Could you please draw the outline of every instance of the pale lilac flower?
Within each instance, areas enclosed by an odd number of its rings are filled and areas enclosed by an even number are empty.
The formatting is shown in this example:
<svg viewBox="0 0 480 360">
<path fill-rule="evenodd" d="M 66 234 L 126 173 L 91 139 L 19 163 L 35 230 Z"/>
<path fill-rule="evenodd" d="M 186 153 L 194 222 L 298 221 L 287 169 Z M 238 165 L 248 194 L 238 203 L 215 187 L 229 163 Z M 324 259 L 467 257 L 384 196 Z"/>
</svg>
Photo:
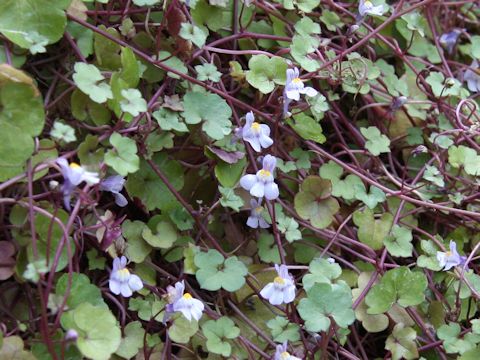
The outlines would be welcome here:
<svg viewBox="0 0 480 360">
<path fill-rule="evenodd" d="M 359 13 L 362 17 L 364 17 L 368 15 L 372 15 L 381 16 L 387 10 L 385 10 L 383 5 L 374 6 L 372 2 L 369 0 L 360 0 L 358 9 Z"/>
<path fill-rule="evenodd" d="M 292 100 L 298 101 L 300 98 L 300 94 L 304 94 L 310 97 L 316 96 L 319 93 L 311 87 L 305 87 L 302 80 L 299 77 L 299 71 L 296 67 L 292 69 L 287 69 L 286 74 L 286 83 L 283 94 L 283 116 L 287 118 L 289 105 Z"/>
<path fill-rule="evenodd" d="M 269 283 L 261 290 L 260 295 L 264 298 L 268 300 L 272 305 L 279 305 L 283 303 L 287 304 L 291 302 L 295 299 L 295 295 L 296 291 L 295 284 L 292 276 L 288 272 L 287 267 L 283 264 L 279 266 L 276 264 L 274 265 L 278 275 L 273 282 Z"/>
<path fill-rule="evenodd" d="M 118 206 L 122 207 L 127 206 L 128 202 L 124 195 L 120 193 L 124 186 L 125 180 L 122 176 L 118 175 L 108 177 L 101 182 L 99 187 L 101 191 L 107 191 L 113 194 L 115 198 L 115 202 Z"/>
<path fill-rule="evenodd" d="M 281 345 L 277 345 L 275 354 L 274 359 L 275 360 L 301 360 L 301 359 L 295 356 L 289 354 L 291 353 L 287 352 L 287 342 L 285 342 Z"/>
<path fill-rule="evenodd" d="M 263 168 L 256 173 L 255 175 L 251 174 L 244 175 L 241 179 L 240 184 L 245 190 L 249 191 L 251 195 L 260 198 L 264 197 L 269 200 L 274 200 L 279 196 L 279 192 L 278 185 L 274 182 L 274 178 L 273 174 L 276 164 L 276 158 L 270 155 L 266 155 L 263 159 Z"/>
<path fill-rule="evenodd" d="M 78 333 L 77 331 L 73 329 L 69 329 L 65 334 L 64 338 L 66 342 L 67 341 L 76 341 L 78 338 Z"/>
<path fill-rule="evenodd" d="M 85 169 L 76 163 L 71 163 L 69 164 L 67 160 L 63 158 L 57 158 L 56 163 L 60 166 L 61 172 L 64 178 L 64 182 L 62 186 L 62 190 L 64 197 L 64 204 L 66 209 L 70 211 L 70 201 L 71 195 L 77 186 L 84 181 L 89 185 L 93 185 L 99 183 L 100 180 L 97 174 L 99 173 L 86 171 Z"/>
<path fill-rule="evenodd" d="M 270 133 L 270 129 L 267 125 L 256 122 L 255 121 L 253 112 L 250 111 L 246 116 L 246 123 L 242 130 L 242 136 L 243 140 L 249 143 L 256 152 L 260 152 L 262 148 L 267 148 L 273 144 L 273 140 L 269 137 Z"/>
<path fill-rule="evenodd" d="M 130 273 L 130 271 L 126 268 L 127 260 L 125 256 L 120 257 L 122 258 L 115 258 L 113 261 L 113 267 L 112 271 L 110 275 L 109 284 L 110 291 L 116 295 L 120 294 L 124 297 L 128 297 L 132 296 L 133 292 L 141 290 L 143 287 L 142 281 L 139 276 Z"/>
<path fill-rule="evenodd" d="M 467 257 L 459 255 L 456 249 L 456 244 L 454 241 L 450 241 L 449 247 L 449 251 L 443 252 L 438 251 L 436 256 L 439 263 L 443 270 L 447 271 L 456 266 L 464 265 Z"/>
<path fill-rule="evenodd" d="M 452 53 L 460 35 L 461 35 L 462 31 L 461 29 L 453 29 L 453 30 L 447 33 L 442 34 L 439 39 L 440 44 L 445 47 L 450 54 Z"/>
<path fill-rule="evenodd" d="M 204 304 L 199 300 L 192 297 L 190 293 L 184 293 L 185 287 L 183 279 L 181 282 L 176 282 L 175 287 L 169 286 L 167 288 L 167 300 L 169 303 L 166 307 L 166 317 L 164 320 L 165 322 L 168 316 L 174 312 L 181 312 L 186 319 L 190 321 L 193 317 L 197 322 L 201 317 L 204 309 Z"/>
<path fill-rule="evenodd" d="M 264 209 L 262 205 L 261 204 L 261 200 L 251 199 L 250 203 L 251 205 L 251 215 L 248 217 L 247 222 L 247 226 L 251 227 L 252 228 L 258 228 L 260 225 L 260 228 L 267 228 L 271 226 L 265 221 L 265 220 L 262 215 L 262 213 Z"/>
<path fill-rule="evenodd" d="M 470 68 L 466 70 L 465 74 L 464 75 L 464 79 L 467 83 L 468 89 L 473 92 L 479 92 L 480 90 L 480 74 L 478 69 L 479 67 L 477 60 L 474 60 L 470 66 Z"/>
</svg>

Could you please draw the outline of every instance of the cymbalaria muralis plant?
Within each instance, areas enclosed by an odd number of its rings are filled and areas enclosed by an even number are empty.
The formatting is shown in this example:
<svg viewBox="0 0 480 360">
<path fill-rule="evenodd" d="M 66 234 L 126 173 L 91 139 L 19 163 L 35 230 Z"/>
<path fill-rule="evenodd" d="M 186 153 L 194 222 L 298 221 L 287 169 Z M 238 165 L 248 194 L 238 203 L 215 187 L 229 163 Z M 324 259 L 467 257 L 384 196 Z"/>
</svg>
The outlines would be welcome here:
<svg viewBox="0 0 480 360">
<path fill-rule="evenodd" d="M 480 359 L 480 95 L 480 7 L 476 1 L 404 0 L 1 0 L 0 5 L 0 359 L 56 360 L 179 359 L 310 359 L 428 359 Z"/>
</svg>

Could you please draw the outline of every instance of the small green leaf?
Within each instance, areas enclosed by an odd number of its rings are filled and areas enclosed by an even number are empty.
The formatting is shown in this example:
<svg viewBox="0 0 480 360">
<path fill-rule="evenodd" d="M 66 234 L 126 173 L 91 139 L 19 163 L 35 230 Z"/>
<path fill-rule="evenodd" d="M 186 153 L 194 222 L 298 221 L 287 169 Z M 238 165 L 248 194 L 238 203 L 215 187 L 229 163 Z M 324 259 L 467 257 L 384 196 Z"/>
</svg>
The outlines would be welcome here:
<svg viewBox="0 0 480 360">
<path fill-rule="evenodd" d="M 322 144 L 326 141 L 326 137 L 324 136 L 322 128 L 318 122 L 312 118 L 302 113 L 293 116 L 294 122 L 292 119 L 288 119 L 287 122 L 295 131 L 298 134 L 305 140 L 311 140 L 316 142 Z"/>
<path fill-rule="evenodd" d="M 201 328 L 203 333 L 207 339 L 206 343 L 208 351 L 213 353 L 222 355 L 225 357 L 230 357 L 232 350 L 231 345 L 225 339 L 233 339 L 237 338 L 240 334 L 240 329 L 236 327 L 234 323 L 230 318 L 224 316 L 216 320 L 209 320 L 204 323 Z"/>
<path fill-rule="evenodd" d="M 229 207 L 235 211 L 240 211 L 240 209 L 244 204 L 242 198 L 235 194 L 235 193 L 234 189 L 230 188 L 226 188 L 221 186 L 219 186 L 219 192 L 220 192 L 222 196 L 220 200 L 220 204 L 224 207 Z"/>
<path fill-rule="evenodd" d="M 63 299 L 63 294 L 66 294 L 68 287 L 69 289 L 69 294 L 66 305 L 72 310 L 83 303 L 89 303 L 95 306 L 106 306 L 103 300 L 100 289 L 96 286 L 90 283 L 89 279 L 85 274 L 73 273 L 71 275 L 71 285 L 69 288 L 69 274 L 63 274 L 58 280 L 55 289 L 56 295 L 62 295 L 62 301 Z"/>
<path fill-rule="evenodd" d="M 202 130 L 214 140 L 221 140 L 227 135 L 231 133 L 231 128 L 232 124 L 230 120 L 232 113 L 230 106 L 218 95 L 209 93 L 206 94 L 197 92 L 188 92 L 184 97 L 184 106 L 185 110 L 182 114 L 187 124 L 197 124 L 203 121 Z"/>
<path fill-rule="evenodd" d="M 190 338 L 198 331 L 198 322 L 193 319 L 190 321 L 180 314 L 174 316 L 172 326 L 170 326 L 168 330 L 168 334 L 172 341 L 179 343 L 185 344 L 189 342 Z"/>
<path fill-rule="evenodd" d="M 177 239 L 178 235 L 173 225 L 168 222 L 164 221 L 159 221 L 155 227 L 156 231 L 155 235 L 149 227 L 143 228 L 142 232 L 142 236 L 145 241 L 150 245 L 155 248 L 167 249 L 171 248 L 173 244 Z"/>
<path fill-rule="evenodd" d="M 437 167 L 428 165 L 426 165 L 425 171 L 423 175 L 423 178 L 427 180 L 440 187 L 444 187 L 445 183 L 443 177 Z"/>
<path fill-rule="evenodd" d="M 386 340 L 385 349 L 390 351 L 392 355 L 392 360 L 409 359 L 418 359 L 418 352 L 415 340 L 417 336 L 416 331 L 410 327 L 406 327 L 401 323 L 395 326 L 392 333 L 390 335 Z"/>
<path fill-rule="evenodd" d="M 107 307 L 98 307 L 88 303 L 82 303 L 73 310 L 63 314 L 61 318 L 61 324 L 65 330 L 76 330 L 79 336 L 76 342 L 77 347 L 85 357 L 95 360 L 108 360 L 111 356 L 119 347 L 121 340 L 121 332 L 117 324 L 117 320 Z"/>
<path fill-rule="evenodd" d="M 210 63 L 206 63 L 206 64 L 194 66 L 197 73 L 197 76 L 198 80 L 205 81 L 209 80 L 213 82 L 219 82 L 222 74 L 218 71 L 216 66 L 215 65 Z"/>
<path fill-rule="evenodd" d="M 90 64 L 80 63 L 76 63 L 74 67 L 75 72 L 73 75 L 73 79 L 75 83 L 81 91 L 89 96 L 91 100 L 97 103 L 105 103 L 109 99 L 113 99 L 113 94 L 109 84 L 101 81 L 105 80 L 104 76 L 100 72 L 96 66 Z"/>
<path fill-rule="evenodd" d="M 197 280 L 200 284 L 201 288 L 212 291 L 216 291 L 222 288 L 230 292 L 233 292 L 241 288 L 245 282 L 245 277 L 248 272 L 247 267 L 235 256 L 225 259 L 217 250 L 211 249 L 207 252 L 200 252 L 195 255 L 195 264 L 198 268 L 196 275 Z"/>
<path fill-rule="evenodd" d="M 418 305 L 425 300 L 425 291 L 427 287 L 427 280 L 425 275 L 421 272 L 413 272 L 408 268 L 403 266 L 387 271 L 378 284 L 374 285 L 365 298 L 366 303 L 369 307 L 368 314 L 380 314 L 387 311 L 396 303 L 403 307 Z"/>
<path fill-rule="evenodd" d="M 361 201 L 371 209 L 374 209 L 378 203 L 383 203 L 386 199 L 386 195 L 382 190 L 375 186 L 370 186 L 370 192 L 367 194 L 365 187 L 362 183 L 354 184 L 354 190 L 356 199 Z"/>
<path fill-rule="evenodd" d="M 309 266 L 309 273 L 305 275 L 302 280 L 303 287 L 307 291 L 312 288 L 314 284 L 319 283 L 326 283 L 331 284 L 333 280 L 337 279 L 342 274 L 342 270 L 340 266 L 336 263 L 331 263 L 325 259 L 318 258 L 313 260 L 312 260 Z"/>
<path fill-rule="evenodd" d="M 339 211 L 339 205 L 336 199 L 331 197 L 331 182 L 328 180 L 324 180 L 317 176 L 308 176 L 301 185 L 301 190 L 296 194 L 294 199 L 295 209 L 300 217 L 304 219 L 310 220 L 313 226 L 321 229 L 328 227 L 333 220 L 333 216 Z"/>
<path fill-rule="evenodd" d="M 123 99 L 120 103 L 120 108 L 121 106 L 122 111 L 126 112 L 135 117 L 141 113 L 147 111 L 147 102 L 143 99 L 142 95 L 139 90 L 135 89 L 127 89 L 125 90 L 121 90 L 121 94 Z"/>
<path fill-rule="evenodd" d="M 398 225 L 394 225 L 391 230 L 391 234 L 385 238 L 384 243 L 387 250 L 392 256 L 401 257 L 408 257 L 412 256 L 413 247 L 412 242 L 413 238 L 411 230 L 405 227 L 402 227 Z"/>
<path fill-rule="evenodd" d="M 271 333 L 274 341 L 278 343 L 282 343 L 286 341 L 295 342 L 300 340 L 300 328 L 297 324 L 289 322 L 288 318 L 278 316 L 272 319 L 267 322 L 267 326 L 271 329 Z"/>
<path fill-rule="evenodd" d="M 275 84 L 280 85 L 285 85 L 287 65 L 283 59 L 279 57 L 274 57 L 270 58 L 265 55 L 253 55 L 250 59 L 248 65 L 249 69 L 246 73 L 246 78 L 249 84 L 264 94 L 268 94 L 274 90 Z"/>
<path fill-rule="evenodd" d="M 201 27 L 196 26 L 190 23 L 182 23 L 180 31 L 179 36 L 186 40 L 189 40 L 199 48 L 203 46 L 208 36 L 208 29 Z"/>
<path fill-rule="evenodd" d="M 55 122 L 51 131 L 50 130 L 50 134 L 55 140 L 60 141 L 67 144 L 68 143 L 73 142 L 77 140 L 75 134 L 75 129 L 70 126 L 59 121 L 55 121 Z"/>
<path fill-rule="evenodd" d="M 305 320 L 305 328 L 309 331 L 316 332 L 327 331 L 331 324 L 332 318 L 338 326 L 345 328 L 354 322 L 355 318 L 355 314 L 352 308 L 352 296 L 351 291 L 347 284 L 343 282 L 336 283 L 338 284 L 318 283 L 314 284 L 307 292 L 307 297 L 300 300 L 299 304 L 297 308 L 302 319 Z"/>
<path fill-rule="evenodd" d="M 137 146 L 134 140 L 127 137 L 124 137 L 118 133 L 113 133 L 110 137 L 109 141 L 114 148 L 113 150 L 109 150 L 105 155 L 105 163 L 112 168 L 119 174 L 123 176 L 138 171 L 140 159 L 137 154 Z"/>
<path fill-rule="evenodd" d="M 359 128 L 362 134 L 368 140 L 365 144 L 365 148 L 371 153 L 376 156 L 380 155 L 382 153 L 390 153 L 390 141 L 387 136 L 383 135 L 377 127 L 373 126 L 366 128 Z"/>
<path fill-rule="evenodd" d="M 124 335 L 122 338 L 120 345 L 116 351 L 115 354 L 125 359 L 130 359 L 135 356 L 144 345 L 144 339 L 145 331 L 142 327 L 142 324 L 138 321 L 134 321 L 127 324 L 124 329 Z"/>
<path fill-rule="evenodd" d="M 393 223 L 393 215 L 389 213 L 384 213 L 379 219 L 375 219 L 373 211 L 366 207 L 363 211 L 359 210 L 355 211 L 353 215 L 353 221 L 359 228 L 357 233 L 359 240 L 369 246 L 374 250 L 380 250 L 383 246 L 383 242 L 389 233 Z"/>
<path fill-rule="evenodd" d="M 122 225 L 122 235 L 126 238 L 127 242 L 126 247 L 126 255 L 130 261 L 137 263 L 142 263 L 151 251 L 152 249 L 144 239 L 143 240 L 142 234 L 144 229 L 147 225 L 140 221 L 135 221 L 125 220 Z"/>
<path fill-rule="evenodd" d="M 168 131 L 172 130 L 180 132 L 188 132 L 187 126 L 181 121 L 178 113 L 164 108 L 162 108 L 157 111 L 153 112 L 153 116 L 157 121 L 159 125 L 162 130 Z"/>
<path fill-rule="evenodd" d="M 273 235 L 265 232 L 262 232 L 259 237 L 257 243 L 258 251 L 258 255 L 263 262 L 268 263 L 280 263 L 280 255 L 278 247 L 275 242 Z"/>
</svg>

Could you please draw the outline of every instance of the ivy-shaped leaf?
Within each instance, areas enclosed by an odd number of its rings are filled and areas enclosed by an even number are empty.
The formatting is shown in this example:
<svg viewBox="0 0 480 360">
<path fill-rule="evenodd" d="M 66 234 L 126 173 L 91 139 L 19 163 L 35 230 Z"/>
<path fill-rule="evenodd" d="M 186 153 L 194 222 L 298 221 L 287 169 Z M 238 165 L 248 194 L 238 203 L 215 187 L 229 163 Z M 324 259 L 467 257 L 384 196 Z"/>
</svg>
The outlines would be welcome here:
<svg viewBox="0 0 480 360">
<path fill-rule="evenodd" d="M 105 155 L 105 163 L 116 171 L 119 175 L 125 176 L 130 173 L 133 173 L 139 170 L 139 166 L 140 160 L 137 154 L 137 146 L 134 140 L 127 137 L 124 137 L 118 133 L 113 133 L 109 140 L 114 149 L 108 151 Z"/>
<path fill-rule="evenodd" d="M 365 144 L 365 148 L 372 154 L 376 156 L 380 155 L 382 153 L 390 153 L 390 139 L 385 135 L 380 133 L 380 131 L 376 126 L 372 126 L 367 128 L 360 128 L 360 131 L 367 140 Z"/>
<path fill-rule="evenodd" d="M 268 94 L 274 90 L 275 84 L 280 85 L 285 85 L 287 65 L 283 58 L 277 57 L 272 57 L 270 58 L 265 55 L 253 55 L 250 59 L 248 65 L 249 69 L 246 73 L 246 78 L 249 84 L 264 94 Z"/>
<path fill-rule="evenodd" d="M 389 213 L 384 213 L 379 219 L 375 219 L 373 211 L 366 207 L 363 211 L 359 210 L 355 211 L 353 215 L 353 222 L 359 227 L 357 235 L 360 241 L 371 247 L 374 250 L 378 250 L 382 248 L 385 239 L 389 233 L 393 223 L 393 215 Z"/>
<path fill-rule="evenodd" d="M 240 330 L 229 317 L 224 316 L 216 320 L 209 320 L 204 323 L 201 328 L 203 333 L 207 339 L 206 344 L 208 351 L 209 351 L 215 354 L 219 354 L 225 357 L 230 357 L 232 350 L 230 343 L 225 340 L 229 339 L 232 340 L 236 338 L 240 335 Z"/>
</svg>

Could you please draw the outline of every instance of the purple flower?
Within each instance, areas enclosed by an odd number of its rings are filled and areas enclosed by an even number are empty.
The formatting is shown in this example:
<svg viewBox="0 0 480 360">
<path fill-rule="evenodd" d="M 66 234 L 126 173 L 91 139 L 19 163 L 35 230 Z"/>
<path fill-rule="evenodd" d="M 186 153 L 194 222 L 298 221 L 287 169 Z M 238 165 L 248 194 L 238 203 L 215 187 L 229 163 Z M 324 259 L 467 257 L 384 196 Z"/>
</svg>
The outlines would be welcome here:
<svg viewBox="0 0 480 360">
<path fill-rule="evenodd" d="M 124 188 L 125 180 L 122 176 L 118 175 L 114 175 L 107 178 L 103 180 L 100 184 L 100 191 L 106 191 L 111 192 L 115 198 L 115 202 L 118 206 L 122 207 L 127 206 L 128 202 L 124 195 L 119 192 Z"/>
<path fill-rule="evenodd" d="M 456 243 L 451 240 L 449 246 L 450 250 L 446 252 L 442 252 L 438 251 L 436 256 L 439 263 L 445 272 L 449 270 L 453 267 L 463 265 L 465 264 L 466 258 L 465 256 L 460 256 L 456 249 Z"/>
<path fill-rule="evenodd" d="M 71 209 L 70 203 L 71 195 L 76 187 L 81 183 L 85 181 L 89 185 L 93 185 L 99 183 L 100 180 L 97 174 L 99 173 L 86 171 L 85 169 L 76 163 L 71 163 L 69 164 L 67 160 L 63 158 L 59 158 L 55 161 L 60 167 L 64 180 L 64 182 L 62 186 L 62 190 L 64 199 L 64 206 L 69 212 Z"/>
<path fill-rule="evenodd" d="M 269 200 L 274 200 L 279 196 L 279 192 L 278 185 L 274 182 L 274 178 L 273 174 L 276 164 L 276 158 L 270 155 L 266 155 L 263 159 L 263 168 L 256 173 L 255 175 L 251 174 L 244 175 L 240 180 L 240 184 L 245 190 L 249 191 L 251 195 L 260 198 L 264 197 Z"/>
<path fill-rule="evenodd" d="M 286 341 L 281 345 L 277 345 L 275 354 L 274 359 L 275 360 L 301 360 L 301 359 L 295 356 L 291 355 L 287 351 L 287 343 Z"/>
<path fill-rule="evenodd" d="M 466 70 L 466 71 L 464 75 L 464 79 L 467 83 L 468 89 L 473 92 L 479 92 L 480 90 L 480 75 L 478 71 L 479 65 L 477 61 L 478 60 L 474 60 L 470 66 L 470 68 Z"/>
<path fill-rule="evenodd" d="M 296 67 L 292 69 L 287 69 L 286 74 L 286 84 L 284 89 L 283 98 L 283 106 L 284 104 L 283 113 L 286 117 L 288 113 L 288 108 L 291 101 L 292 100 L 298 101 L 300 98 L 300 94 L 304 94 L 310 97 L 316 96 L 319 93 L 311 87 L 305 87 L 302 80 L 299 77 L 299 71 Z"/>
<path fill-rule="evenodd" d="M 460 35 L 461 35 L 462 31 L 461 29 L 453 29 L 453 30 L 447 33 L 442 34 L 439 39 L 440 44 L 445 47 L 450 54 L 452 53 Z"/>
<path fill-rule="evenodd" d="M 194 298 L 188 293 L 184 293 L 185 287 L 183 279 L 181 282 L 176 282 L 175 287 L 169 286 L 167 288 L 167 299 L 169 303 L 166 307 L 166 316 L 164 319 L 164 323 L 168 318 L 168 316 L 174 312 L 181 312 L 186 319 L 190 321 L 193 317 L 197 322 L 201 317 L 204 309 L 204 304 L 199 300 Z"/>
<path fill-rule="evenodd" d="M 279 305 L 283 303 L 287 304 L 291 302 L 295 299 L 295 295 L 296 291 L 295 284 L 292 276 L 288 272 L 287 267 L 283 264 L 279 266 L 275 264 L 275 268 L 278 275 L 273 282 L 269 283 L 261 290 L 260 295 L 264 298 L 268 300 L 272 305 Z"/>
<path fill-rule="evenodd" d="M 129 270 L 126 268 L 127 260 L 125 256 L 120 257 L 122 258 L 115 258 L 113 261 L 113 267 L 112 271 L 110 275 L 109 284 L 110 291 L 116 295 L 120 294 L 124 297 L 131 297 L 134 291 L 138 291 L 143 288 L 143 284 L 141 279 L 137 275 L 131 274 Z"/>
<path fill-rule="evenodd" d="M 374 6 L 372 2 L 369 0 L 360 0 L 358 11 L 361 16 L 364 17 L 368 15 L 373 15 L 382 16 L 385 11 L 384 6 L 382 5 Z"/>
<path fill-rule="evenodd" d="M 262 213 L 264 209 L 261 204 L 261 200 L 252 199 L 250 200 L 251 208 L 251 215 L 248 217 L 246 225 L 252 228 L 258 228 L 259 226 L 262 228 L 269 228 L 270 226 L 265 220 L 262 215 Z"/>
<path fill-rule="evenodd" d="M 250 111 L 246 116 L 246 123 L 242 130 L 242 134 L 243 140 L 249 143 L 256 152 L 260 152 L 262 148 L 267 148 L 273 144 L 273 140 L 269 137 L 270 133 L 270 129 L 267 125 L 258 123 L 254 121 L 254 117 L 253 112 Z"/>
</svg>

